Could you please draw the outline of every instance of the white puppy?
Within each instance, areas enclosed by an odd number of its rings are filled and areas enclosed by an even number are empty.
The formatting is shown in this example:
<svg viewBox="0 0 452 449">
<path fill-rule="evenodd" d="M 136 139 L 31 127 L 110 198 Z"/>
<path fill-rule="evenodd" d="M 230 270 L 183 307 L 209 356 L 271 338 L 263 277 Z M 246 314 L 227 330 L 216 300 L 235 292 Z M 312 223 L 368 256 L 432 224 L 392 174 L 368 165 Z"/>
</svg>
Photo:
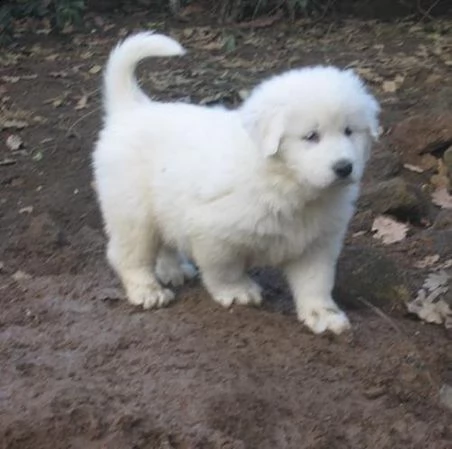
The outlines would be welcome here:
<svg viewBox="0 0 452 449">
<path fill-rule="evenodd" d="M 147 308 L 165 306 L 175 295 L 160 284 L 179 285 L 194 272 L 180 255 L 193 259 L 200 270 L 204 284 L 214 299 L 227 308 L 234 303 L 258 305 L 261 301 L 261 289 L 246 273 L 248 267 L 269 265 L 282 267 L 291 286 L 299 319 L 317 334 L 328 329 L 338 334 L 349 327 L 349 321 L 331 297 L 337 260 L 358 193 L 359 183 L 369 152 L 372 138 L 377 136 L 379 106 L 354 73 L 330 67 L 317 67 L 293 70 L 265 81 L 254 90 L 242 106 L 234 111 L 177 103 L 154 102 L 139 89 L 133 73 L 137 63 L 145 57 L 181 55 L 185 52 L 177 42 L 163 35 L 141 33 L 127 39 L 111 53 L 105 72 L 105 123 L 94 153 L 94 167 L 97 190 L 108 237 L 108 259 L 120 277 L 130 302 Z"/>
</svg>

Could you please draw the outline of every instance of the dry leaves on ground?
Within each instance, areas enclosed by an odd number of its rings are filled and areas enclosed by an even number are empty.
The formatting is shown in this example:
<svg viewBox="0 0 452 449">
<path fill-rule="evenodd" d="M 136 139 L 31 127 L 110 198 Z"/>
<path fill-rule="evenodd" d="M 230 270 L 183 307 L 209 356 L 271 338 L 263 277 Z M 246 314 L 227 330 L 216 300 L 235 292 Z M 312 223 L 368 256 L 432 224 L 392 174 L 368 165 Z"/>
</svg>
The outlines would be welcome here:
<svg viewBox="0 0 452 449">
<path fill-rule="evenodd" d="M 436 273 L 430 273 L 422 287 L 418 292 L 417 297 L 411 302 L 407 304 L 408 311 L 416 315 L 421 319 L 429 323 L 444 324 L 446 328 L 452 328 L 452 310 L 448 303 L 443 299 L 439 297 L 448 291 L 448 284 L 449 276 L 444 270 Z"/>
<path fill-rule="evenodd" d="M 16 151 L 20 149 L 23 145 L 23 142 L 20 136 L 16 135 L 10 135 L 6 140 L 6 146 L 12 151 Z"/>
<path fill-rule="evenodd" d="M 439 261 L 440 257 L 438 254 L 434 254 L 436 255 L 427 256 L 422 259 L 414 264 L 416 268 L 422 269 L 433 266 L 434 265 Z"/>
<path fill-rule="evenodd" d="M 382 241 L 382 243 L 386 245 L 394 243 L 403 240 L 406 236 L 409 228 L 407 224 L 401 223 L 390 217 L 381 215 L 375 218 L 371 230 L 375 232 L 374 237 Z"/>
<path fill-rule="evenodd" d="M 450 195 L 446 188 L 443 187 L 436 190 L 432 195 L 432 201 L 435 205 L 439 206 L 444 209 L 452 209 L 452 195 Z"/>
</svg>

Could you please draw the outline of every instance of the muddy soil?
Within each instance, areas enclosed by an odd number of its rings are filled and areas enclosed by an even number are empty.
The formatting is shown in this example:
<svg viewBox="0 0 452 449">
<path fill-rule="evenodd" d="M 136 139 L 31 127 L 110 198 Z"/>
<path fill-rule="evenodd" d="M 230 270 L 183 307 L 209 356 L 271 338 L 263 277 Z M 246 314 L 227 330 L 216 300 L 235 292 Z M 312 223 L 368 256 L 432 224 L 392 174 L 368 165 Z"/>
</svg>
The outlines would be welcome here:
<svg viewBox="0 0 452 449">
<path fill-rule="evenodd" d="M 445 150 L 434 146 L 452 136 L 452 120 L 445 119 L 452 107 L 452 51 L 451 22 L 383 24 L 365 21 L 275 23 L 269 28 L 235 27 L 221 28 L 171 21 L 142 12 L 126 16 L 88 16 L 83 32 L 48 36 L 46 23 L 25 23 L 12 44 L 0 51 L 0 130 L 0 448 L 11 449 L 69 448 L 74 449 L 115 448 L 184 449 L 357 449 L 441 449 L 452 448 L 452 407 L 443 391 L 452 383 L 452 337 L 442 325 L 426 324 L 407 314 L 404 302 L 413 298 L 429 273 L 452 258 L 452 222 L 450 211 L 432 203 L 430 194 L 443 173 L 439 162 Z M 144 85 L 156 98 L 235 105 L 257 81 L 270 74 L 305 64 L 330 63 L 357 68 L 383 104 L 383 137 L 374 152 L 364 184 L 370 196 L 362 202 L 351 227 L 339 269 L 336 295 L 352 320 L 354 332 L 348 337 L 314 336 L 297 321 L 287 289 L 277 272 L 264 270 L 255 274 L 265 288 L 265 303 L 261 310 L 237 307 L 227 311 L 216 305 L 196 281 L 178 291 L 179 301 L 168 309 L 144 312 L 127 305 L 117 280 L 104 261 L 105 240 L 91 182 L 90 155 L 100 124 L 100 70 L 112 45 L 129 31 L 154 27 L 178 37 L 191 51 L 185 58 L 147 62 L 139 71 Z M 370 230 L 375 216 L 388 212 L 410 226 L 404 240 L 385 246 Z M 385 212 L 384 202 L 372 188 L 395 178 L 417 192 L 408 207 L 400 204 Z M 412 151 L 414 143 L 433 144 L 432 160 Z M 12 134 L 23 142 L 13 151 L 6 142 Z"/>
</svg>

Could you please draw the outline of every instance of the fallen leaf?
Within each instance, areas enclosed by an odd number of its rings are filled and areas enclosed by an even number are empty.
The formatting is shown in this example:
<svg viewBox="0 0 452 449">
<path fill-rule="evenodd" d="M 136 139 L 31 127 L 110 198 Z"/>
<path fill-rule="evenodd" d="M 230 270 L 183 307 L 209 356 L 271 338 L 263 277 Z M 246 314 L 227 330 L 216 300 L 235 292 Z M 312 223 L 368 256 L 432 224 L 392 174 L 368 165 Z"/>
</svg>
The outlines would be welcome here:
<svg viewBox="0 0 452 449">
<path fill-rule="evenodd" d="M 441 271 L 438 273 L 430 273 L 426 280 L 424 281 L 423 288 L 424 288 L 430 292 L 434 292 L 441 288 L 446 286 L 449 278 L 449 276 L 445 271 Z"/>
<path fill-rule="evenodd" d="M 32 74 L 28 75 L 22 75 L 20 78 L 24 80 L 32 80 L 37 79 L 38 75 L 36 74 Z"/>
<path fill-rule="evenodd" d="M 75 107 L 75 110 L 80 110 L 86 108 L 88 101 L 88 95 L 83 95 L 78 101 Z"/>
<path fill-rule="evenodd" d="M 421 319 L 429 323 L 444 324 L 448 329 L 452 324 L 452 310 L 447 302 L 443 298 L 439 299 L 439 297 L 448 291 L 448 284 L 449 276 L 445 271 L 441 271 L 438 273 L 430 273 L 426 280 L 425 280 L 422 288 L 418 291 L 417 296 L 413 301 L 407 304 L 408 311 L 416 315 Z"/>
<path fill-rule="evenodd" d="M 32 157 L 32 160 L 36 162 L 38 162 L 42 160 L 43 158 L 43 153 L 41 151 L 37 151 L 37 153 L 36 151 Z"/>
<path fill-rule="evenodd" d="M 199 104 L 204 105 L 209 105 L 217 103 L 220 103 L 227 95 L 226 93 L 222 92 L 218 92 L 218 93 L 211 95 L 205 97 L 200 100 Z"/>
<path fill-rule="evenodd" d="M 47 119 L 41 116 L 34 116 L 33 119 L 34 122 L 37 123 L 41 124 L 45 124 L 49 121 Z"/>
<path fill-rule="evenodd" d="M 231 52 L 235 50 L 236 48 L 236 39 L 234 35 L 232 34 L 225 36 L 224 41 L 223 48 L 225 52 Z"/>
<path fill-rule="evenodd" d="M 14 84 L 20 81 L 20 77 L 18 76 L 3 76 L 2 75 L 1 80 L 8 83 L 12 83 Z"/>
<path fill-rule="evenodd" d="M 392 93 L 396 92 L 397 88 L 397 85 L 395 81 L 384 81 L 382 85 L 383 92 Z"/>
<path fill-rule="evenodd" d="M 439 268 L 443 269 L 447 269 L 451 267 L 452 267 L 452 259 L 449 259 L 447 260 L 440 265 Z"/>
<path fill-rule="evenodd" d="M 54 141 L 54 138 L 50 137 L 47 137 L 43 139 L 40 142 L 40 144 L 43 144 L 48 143 Z"/>
<path fill-rule="evenodd" d="M 238 95 L 239 97 L 242 101 L 246 100 L 249 96 L 251 92 L 249 92 L 251 91 L 246 89 L 242 89 L 238 91 Z"/>
<path fill-rule="evenodd" d="M 64 100 L 64 99 L 60 97 L 61 98 L 55 98 L 51 103 L 54 108 L 58 108 L 59 107 L 63 104 Z"/>
<path fill-rule="evenodd" d="M 407 233 L 409 228 L 407 224 L 401 223 L 388 216 L 378 216 L 373 222 L 371 230 L 375 232 L 374 237 L 382 241 L 382 243 L 388 245 L 405 239 Z"/>
<path fill-rule="evenodd" d="M 432 197 L 432 201 L 435 205 L 439 206 L 444 209 L 452 209 L 452 197 L 449 193 L 446 188 L 442 187 L 444 188 L 440 188 L 433 192 Z"/>
<path fill-rule="evenodd" d="M 66 23 L 63 28 L 60 32 L 65 35 L 70 34 L 74 32 L 74 25 L 70 24 L 71 23 Z"/>
<path fill-rule="evenodd" d="M 12 151 L 16 151 L 20 149 L 23 145 L 23 142 L 19 135 L 11 135 L 7 138 L 6 142 L 6 146 Z"/>
<path fill-rule="evenodd" d="M 194 35 L 195 33 L 195 29 L 193 28 L 184 28 L 182 31 L 182 33 L 183 37 L 187 39 Z"/>
<path fill-rule="evenodd" d="M 94 53 L 91 51 L 84 51 L 86 52 L 81 53 L 80 58 L 84 60 L 89 59 L 91 59 L 93 57 Z"/>
<path fill-rule="evenodd" d="M 429 296 L 426 297 L 421 295 L 417 299 L 407 304 L 408 311 L 416 315 L 421 319 L 429 323 L 440 324 L 444 324 L 449 327 L 452 319 L 452 310 L 448 304 L 442 299 L 435 301 Z"/>
<path fill-rule="evenodd" d="M 200 49 L 209 51 L 214 50 L 222 50 L 224 46 L 224 43 L 222 39 L 215 39 L 217 40 L 212 40 L 208 42 L 198 44 L 196 47 Z"/>
<path fill-rule="evenodd" d="M 95 65 L 91 67 L 88 72 L 93 75 L 97 74 L 102 70 L 102 66 L 99 65 Z"/>
<path fill-rule="evenodd" d="M 421 167 L 415 165 L 409 164 L 405 164 L 402 166 L 408 170 L 417 173 L 423 173 L 424 171 L 425 170 Z"/>
<path fill-rule="evenodd" d="M 415 263 L 414 266 L 421 269 L 425 268 L 430 267 L 439 261 L 440 257 L 437 253 L 436 255 L 427 256 L 425 257 L 421 260 Z"/>
<path fill-rule="evenodd" d="M 27 214 L 29 214 L 33 212 L 33 206 L 26 206 L 28 207 L 24 207 L 19 210 L 19 214 L 29 213 Z"/>
<path fill-rule="evenodd" d="M 361 76 L 365 79 L 370 82 L 379 83 L 383 81 L 383 78 L 376 73 L 373 69 L 365 67 L 356 67 L 354 70 Z"/>
<path fill-rule="evenodd" d="M 26 280 L 31 278 L 31 275 L 28 274 L 23 271 L 19 270 L 18 270 L 11 276 L 13 280 L 17 281 Z"/>
<path fill-rule="evenodd" d="M 30 125 L 27 122 L 23 120 L 12 119 L 8 119 L 1 122 L 0 123 L 0 128 L 7 129 L 22 129 Z"/>
</svg>

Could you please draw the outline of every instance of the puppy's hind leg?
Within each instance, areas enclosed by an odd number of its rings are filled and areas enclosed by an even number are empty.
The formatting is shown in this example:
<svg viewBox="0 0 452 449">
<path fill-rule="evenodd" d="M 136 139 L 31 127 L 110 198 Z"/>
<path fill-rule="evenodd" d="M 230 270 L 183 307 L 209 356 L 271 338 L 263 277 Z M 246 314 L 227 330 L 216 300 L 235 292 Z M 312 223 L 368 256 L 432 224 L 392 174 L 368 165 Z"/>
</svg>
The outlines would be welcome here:
<svg viewBox="0 0 452 449">
<path fill-rule="evenodd" d="M 157 277 L 162 284 L 175 286 L 175 287 L 183 285 L 184 281 L 194 278 L 196 276 L 197 272 L 195 268 L 188 260 L 184 260 L 178 253 L 177 251 L 166 246 L 161 247 L 157 260 L 155 270 Z"/>
<path fill-rule="evenodd" d="M 215 301 L 226 307 L 230 307 L 234 303 L 242 305 L 259 305 L 262 301 L 261 290 L 260 286 L 251 279 L 245 272 L 245 267 L 244 258 L 239 252 L 229 246 L 216 242 L 209 242 L 204 240 L 194 245 L 194 257 L 202 275 L 203 283 Z"/>
<path fill-rule="evenodd" d="M 160 285 L 153 272 L 153 267 L 155 263 L 160 243 L 158 233 L 153 224 L 152 218 L 148 216 L 136 216 L 118 217 L 106 222 L 110 237 L 108 244 L 107 256 L 110 263 L 122 280 L 129 302 L 135 305 L 142 305 L 144 309 L 166 306 L 174 299 L 174 294 Z"/>
</svg>

